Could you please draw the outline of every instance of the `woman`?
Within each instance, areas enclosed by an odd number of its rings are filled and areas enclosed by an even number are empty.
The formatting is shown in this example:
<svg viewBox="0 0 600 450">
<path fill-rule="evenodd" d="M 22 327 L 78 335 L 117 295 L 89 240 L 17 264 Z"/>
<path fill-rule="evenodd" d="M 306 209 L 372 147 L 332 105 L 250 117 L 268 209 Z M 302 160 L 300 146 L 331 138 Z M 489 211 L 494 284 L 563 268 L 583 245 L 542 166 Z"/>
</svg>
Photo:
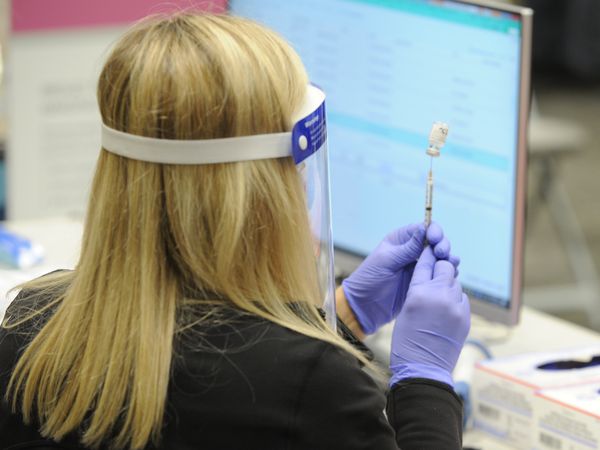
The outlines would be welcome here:
<svg viewBox="0 0 600 450">
<path fill-rule="evenodd" d="M 451 388 L 451 372 L 468 330 L 468 303 L 456 279 L 455 262 L 440 227 L 409 226 L 391 233 L 336 294 L 339 316 L 356 334 L 370 333 L 397 316 L 391 359 L 391 388 L 388 398 L 388 421 L 384 415 L 385 399 L 372 378 L 361 369 L 361 364 L 373 367 L 363 354 L 328 327 L 318 311 L 319 293 L 312 240 L 301 179 L 291 157 L 219 164 L 180 165 L 153 163 L 120 156 L 102 149 L 92 187 L 79 263 L 74 271 L 53 273 L 25 285 L 9 309 L 0 332 L 0 444 L 1 448 L 334 449 L 458 448 L 460 444 L 460 404 Z M 307 92 L 307 76 L 296 54 L 277 35 L 252 22 L 225 16 L 181 14 L 168 18 L 151 18 L 133 27 L 115 46 L 99 77 L 98 100 L 104 125 L 129 134 L 169 140 L 213 139 L 287 131 Z"/>
</svg>

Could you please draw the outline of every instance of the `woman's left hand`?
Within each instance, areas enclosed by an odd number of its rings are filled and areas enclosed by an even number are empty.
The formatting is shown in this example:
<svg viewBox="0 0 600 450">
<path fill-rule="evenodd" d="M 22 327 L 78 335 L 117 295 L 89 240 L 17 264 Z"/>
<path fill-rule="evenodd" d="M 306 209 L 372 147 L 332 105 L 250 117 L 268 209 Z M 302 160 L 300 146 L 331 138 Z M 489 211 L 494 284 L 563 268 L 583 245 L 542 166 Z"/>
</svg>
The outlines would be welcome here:
<svg viewBox="0 0 600 450">
<path fill-rule="evenodd" d="M 450 243 L 444 235 L 442 228 L 434 222 L 426 229 L 424 224 L 416 224 L 405 226 L 390 233 L 385 238 L 351 275 L 343 281 L 342 286 L 346 298 L 363 331 L 367 334 L 372 334 L 381 326 L 393 320 L 400 311 L 403 305 L 416 262 L 423 250 L 425 243 L 425 236 L 435 255 L 439 259 L 447 259 L 457 268 L 460 259 L 450 255 Z"/>
</svg>

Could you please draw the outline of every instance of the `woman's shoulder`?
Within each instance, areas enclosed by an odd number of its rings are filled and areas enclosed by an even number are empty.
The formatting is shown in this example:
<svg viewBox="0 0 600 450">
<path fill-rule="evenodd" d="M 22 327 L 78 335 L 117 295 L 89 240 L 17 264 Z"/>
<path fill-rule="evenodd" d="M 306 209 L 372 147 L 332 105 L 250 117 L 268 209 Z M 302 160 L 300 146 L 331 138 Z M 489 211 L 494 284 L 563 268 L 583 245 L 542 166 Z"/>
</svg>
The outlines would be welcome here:
<svg viewBox="0 0 600 450">
<path fill-rule="evenodd" d="M 19 292 L 8 307 L 0 325 L 0 391 L 5 388 L 13 368 L 19 356 L 39 330 L 52 314 L 57 293 L 56 290 L 31 289 L 25 285 Z"/>
<path fill-rule="evenodd" d="M 219 319 L 202 327 L 198 327 L 177 340 L 176 374 L 188 376 L 195 379 L 202 378 L 202 374 L 217 373 L 228 381 L 224 385 L 239 385 L 250 382 L 254 386 L 264 386 L 270 390 L 278 384 L 289 386 L 294 385 L 298 388 L 317 380 L 319 384 L 325 386 L 331 382 L 344 383 L 352 383 L 369 377 L 363 371 L 357 358 L 335 344 L 302 333 L 255 315 L 234 310 L 223 310 L 218 314 Z"/>
<path fill-rule="evenodd" d="M 222 305 L 211 309 L 210 314 L 206 313 L 198 314 L 207 318 L 194 326 L 186 326 L 184 332 L 180 333 L 179 340 L 183 350 L 200 350 L 211 352 L 237 354 L 248 352 L 255 353 L 263 351 L 269 354 L 281 354 L 282 359 L 307 359 L 318 358 L 324 352 L 335 354 L 335 358 L 339 358 L 358 364 L 356 358 L 332 343 L 310 336 L 257 315 L 231 306 Z M 345 329 L 340 331 L 345 339 L 354 345 L 351 334 Z"/>
<path fill-rule="evenodd" d="M 203 326 L 186 335 L 184 340 L 179 340 L 174 362 L 173 381 L 171 385 L 171 401 L 182 411 L 193 411 L 195 415 L 207 405 L 233 405 L 237 408 L 257 408 L 262 407 L 287 411 L 291 405 L 296 405 L 298 414 L 318 408 L 319 398 L 340 400 L 368 387 L 369 395 L 377 389 L 373 379 L 363 371 L 357 358 L 336 345 L 307 335 L 257 316 L 228 310 L 221 324 Z M 385 404 L 382 394 L 378 405 L 383 410 Z M 203 400 L 189 403 L 189 398 Z"/>
<path fill-rule="evenodd" d="M 64 292 L 66 288 L 66 284 L 52 284 L 45 286 L 43 281 L 54 277 L 71 273 L 70 271 L 61 271 L 52 272 L 32 281 L 31 283 L 25 283 L 13 300 L 7 308 L 2 323 L 2 328 L 13 329 L 22 329 L 21 322 L 24 325 L 28 322 L 39 324 L 46 321 L 51 315 L 55 308 L 56 301 Z M 32 324 L 27 324 L 28 329 Z"/>
</svg>

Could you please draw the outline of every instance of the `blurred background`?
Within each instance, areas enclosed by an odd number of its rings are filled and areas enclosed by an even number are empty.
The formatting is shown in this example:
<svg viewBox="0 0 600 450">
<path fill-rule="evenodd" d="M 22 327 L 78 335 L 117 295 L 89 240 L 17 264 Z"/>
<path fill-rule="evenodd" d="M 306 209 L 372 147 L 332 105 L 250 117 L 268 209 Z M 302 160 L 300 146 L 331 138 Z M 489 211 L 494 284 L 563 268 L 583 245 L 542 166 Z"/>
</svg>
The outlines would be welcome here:
<svg viewBox="0 0 600 450">
<path fill-rule="evenodd" d="M 532 108 L 530 128 L 527 229 L 525 259 L 525 303 L 587 327 L 600 328 L 590 320 L 591 316 L 600 314 L 600 157 L 600 25 L 600 0 L 524 0 L 511 2 L 529 6 L 535 9 L 532 86 Z M 6 54 L 11 51 L 9 0 L 0 0 L 0 157 L 0 219 L 5 217 L 6 182 L 4 166 L 7 114 Z"/>
<path fill-rule="evenodd" d="M 600 308 L 600 292 L 598 288 L 600 260 L 600 140 L 598 129 L 600 122 L 600 3 L 596 0 L 527 0 L 519 3 L 532 7 L 534 12 L 532 94 L 532 111 L 530 125 L 528 212 L 525 257 L 525 280 L 526 302 L 533 306 L 544 309 L 585 326 L 590 326 L 589 316 Z"/>
<path fill-rule="evenodd" d="M 0 219 L 4 217 L 5 213 L 5 166 L 4 161 L 6 129 L 6 104 L 4 67 L 5 57 L 5 53 L 8 39 L 9 27 L 9 7 L 8 0 L 0 0 Z"/>
</svg>

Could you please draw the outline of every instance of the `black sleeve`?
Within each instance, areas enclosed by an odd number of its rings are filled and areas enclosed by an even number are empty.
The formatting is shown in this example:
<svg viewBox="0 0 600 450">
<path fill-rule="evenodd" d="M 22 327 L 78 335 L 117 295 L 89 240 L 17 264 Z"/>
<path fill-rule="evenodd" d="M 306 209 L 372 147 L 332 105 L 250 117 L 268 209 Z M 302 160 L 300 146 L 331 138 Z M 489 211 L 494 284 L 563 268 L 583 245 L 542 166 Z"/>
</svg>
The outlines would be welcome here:
<svg viewBox="0 0 600 450">
<path fill-rule="evenodd" d="M 462 403 L 451 387 L 446 384 L 431 380 L 415 378 L 403 381 L 393 386 L 388 396 L 387 413 L 388 419 L 396 431 L 396 440 L 399 447 L 404 450 L 418 449 L 423 450 L 453 450 L 462 448 Z"/>
<path fill-rule="evenodd" d="M 296 420 L 303 431 L 305 441 L 298 448 L 337 450 L 376 450 L 453 450 L 462 448 L 462 405 L 458 397 L 448 385 L 428 379 L 412 379 L 396 384 L 388 394 L 387 419 L 384 414 L 384 395 L 370 375 L 363 371 L 356 360 L 337 348 L 327 345 L 310 372 L 296 412 Z"/>
<path fill-rule="evenodd" d="M 394 432 L 384 415 L 385 397 L 372 378 L 361 369 L 357 360 L 336 347 L 323 343 L 323 350 L 308 373 L 295 413 L 296 428 L 301 430 L 300 440 L 294 450 L 304 449 L 321 450 L 398 450 L 394 437 Z"/>
</svg>

